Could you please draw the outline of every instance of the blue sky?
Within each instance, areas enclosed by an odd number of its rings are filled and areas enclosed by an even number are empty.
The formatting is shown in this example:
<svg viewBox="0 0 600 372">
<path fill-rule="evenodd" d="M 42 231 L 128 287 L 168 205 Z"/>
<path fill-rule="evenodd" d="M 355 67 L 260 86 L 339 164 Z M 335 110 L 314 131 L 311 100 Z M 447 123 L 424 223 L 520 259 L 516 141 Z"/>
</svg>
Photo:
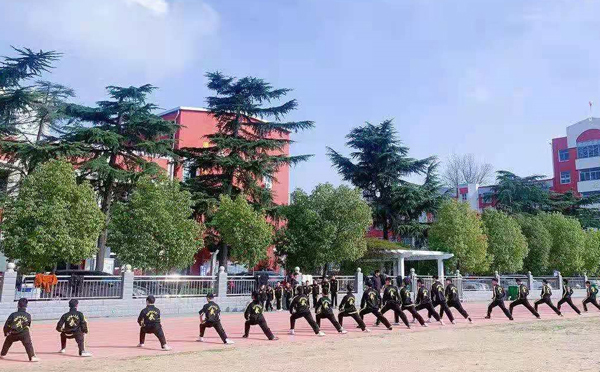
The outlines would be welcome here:
<svg viewBox="0 0 600 372">
<path fill-rule="evenodd" d="M 494 166 L 521 174 L 551 174 L 550 138 L 564 136 L 566 126 L 589 116 L 588 101 L 598 102 L 595 117 L 600 109 L 599 71 L 600 2 L 588 0 L 487 0 L 385 0 L 186 0 L 0 0 L 0 55 L 10 54 L 9 45 L 58 50 L 66 53 L 49 79 L 76 88 L 79 102 L 90 103 L 103 98 L 105 85 L 135 85 L 151 83 L 161 88 L 153 98 L 162 107 L 203 106 L 207 91 L 203 73 L 217 69 L 234 76 L 252 75 L 266 79 L 276 87 L 294 88 L 291 97 L 298 99 L 300 107 L 290 118 L 315 120 L 317 128 L 295 136 L 293 154 L 314 154 L 314 158 L 292 170 L 291 187 L 310 189 L 320 182 L 341 183 L 325 154 L 326 145 L 344 151 L 344 137 L 352 127 L 393 117 L 401 139 L 410 147 L 412 157 L 438 156 L 443 162 L 451 153 L 470 153 Z"/>
</svg>

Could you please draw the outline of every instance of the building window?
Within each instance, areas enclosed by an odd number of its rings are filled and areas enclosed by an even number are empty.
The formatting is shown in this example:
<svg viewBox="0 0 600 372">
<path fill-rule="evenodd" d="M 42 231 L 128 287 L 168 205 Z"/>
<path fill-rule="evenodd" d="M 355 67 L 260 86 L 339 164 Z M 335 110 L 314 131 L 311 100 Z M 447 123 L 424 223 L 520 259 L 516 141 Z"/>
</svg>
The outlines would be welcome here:
<svg viewBox="0 0 600 372">
<path fill-rule="evenodd" d="M 580 181 L 600 180 L 600 168 L 588 168 L 590 169 L 586 169 L 580 170 Z"/>
<path fill-rule="evenodd" d="M 571 183 L 571 179 L 570 172 L 568 171 L 564 172 L 561 172 L 560 175 L 560 183 L 563 184 L 567 184 Z"/>
<path fill-rule="evenodd" d="M 183 162 L 183 182 L 185 182 L 191 178 L 195 177 L 197 174 L 197 170 L 193 165 L 193 161 L 187 160 Z"/>
<path fill-rule="evenodd" d="M 461 194 L 461 197 L 462 201 L 466 201 L 467 199 L 467 194 L 465 193 L 466 194 Z"/>
<path fill-rule="evenodd" d="M 263 179 L 263 183 L 265 188 L 268 189 L 272 189 L 273 184 L 273 180 L 272 177 L 268 176 L 264 176 Z"/>
<path fill-rule="evenodd" d="M 493 193 L 485 193 L 482 195 L 482 199 L 483 203 L 487 204 L 491 204 L 493 201 Z"/>
<path fill-rule="evenodd" d="M 600 156 L 600 142 L 596 140 L 597 141 L 591 141 L 581 142 L 577 144 L 577 158 L 583 158 L 596 157 Z"/>
<path fill-rule="evenodd" d="M 569 160 L 569 150 L 567 149 L 563 149 L 565 150 L 559 150 L 558 154 L 560 163 L 561 162 L 564 162 Z"/>
</svg>

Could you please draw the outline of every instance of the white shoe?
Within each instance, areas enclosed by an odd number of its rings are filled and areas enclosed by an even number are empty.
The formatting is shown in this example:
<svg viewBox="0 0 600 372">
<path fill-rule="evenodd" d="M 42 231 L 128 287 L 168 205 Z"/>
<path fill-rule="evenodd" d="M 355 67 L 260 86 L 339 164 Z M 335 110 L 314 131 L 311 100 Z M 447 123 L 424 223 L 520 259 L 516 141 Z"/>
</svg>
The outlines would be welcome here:
<svg viewBox="0 0 600 372">
<path fill-rule="evenodd" d="M 455 325 L 457 323 L 455 322 L 457 321 L 453 320 L 452 319 L 451 324 Z"/>
<path fill-rule="evenodd" d="M 343 329 L 338 333 L 345 334 L 349 333 L 348 332 L 347 330 Z"/>
<path fill-rule="evenodd" d="M 426 320 L 426 323 L 431 323 L 431 318 L 430 318 Z M 415 323 L 414 319 L 413 318 L 413 323 Z"/>
<path fill-rule="evenodd" d="M 425 327 L 428 327 L 428 324 L 426 323 L 421 326 Z"/>
<path fill-rule="evenodd" d="M 317 335 L 321 337 L 322 337 L 326 335 L 324 332 L 320 331 L 319 332 Z"/>
<path fill-rule="evenodd" d="M 234 344 L 234 341 L 230 340 L 231 339 L 226 339 L 225 342 L 225 344 Z"/>
<path fill-rule="evenodd" d="M 469 323 L 472 324 L 474 323 L 472 319 L 469 319 Z"/>
<path fill-rule="evenodd" d="M 291 335 L 295 335 L 295 330 L 291 329 L 290 328 L 289 334 Z"/>
<path fill-rule="evenodd" d="M 81 357 L 92 357 L 92 353 L 91 353 L 87 351 L 83 351 L 80 356 Z"/>
<path fill-rule="evenodd" d="M 65 349 L 62 349 L 57 353 L 64 354 L 66 353 L 66 350 Z"/>
<path fill-rule="evenodd" d="M 374 327 L 379 327 L 379 324 L 378 323 L 374 323 L 373 326 Z"/>
<path fill-rule="evenodd" d="M 141 343 L 136 346 L 139 348 L 141 348 L 145 346 L 143 345 L 145 344 Z"/>
<path fill-rule="evenodd" d="M 204 338 L 202 337 L 198 337 L 197 342 L 204 342 Z"/>
<path fill-rule="evenodd" d="M 397 326 L 402 325 L 398 322 L 393 323 L 394 326 Z"/>
<path fill-rule="evenodd" d="M 31 362 L 40 362 L 40 360 L 37 356 L 33 356 L 30 361 Z"/>
<path fill-rule="evenodd" d="M 442 321 L 444 320 L 441 320 L 439 321 L 440 325 L 444 326 L 446 324 Z"/>
<path fill-rule="evenodd" d="M 169 345 L 165 345 L 162 347 L 162 351 L 168 351 L 172 350 L 170 346 Z"/>
<path fill-rule="evenodd" d="M 412 323 L 416 323 L 416 318 L 413 318 L 412 321 Z"/>
<path fill-rule="evenodd" d="M 364 331 L 368 333 L 372 332 L 371 331 L 370 329 L 366 328 Z"/>
</svg>

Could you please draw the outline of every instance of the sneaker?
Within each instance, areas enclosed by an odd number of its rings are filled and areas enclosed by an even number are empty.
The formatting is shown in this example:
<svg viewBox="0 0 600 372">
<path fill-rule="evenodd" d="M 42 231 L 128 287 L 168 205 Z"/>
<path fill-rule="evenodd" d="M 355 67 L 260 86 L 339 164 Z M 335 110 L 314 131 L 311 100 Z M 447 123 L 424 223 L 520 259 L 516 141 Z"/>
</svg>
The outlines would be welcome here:
<svg viewBox="0 0 600 372">
<path fill-rule="evenodd" d="M 92 357 L 92 353 L 87 351 L 83 351 L 80 356 L 81 357 Z"/>
<path fill-rule="evenodd" d="M 366 328 L 365 327 L 364 332 L 370 333 L 372 331 L 370 329 Z"/>
<path fill-rule="evenodd" d="M 429 324 L 425 323 L 421 326 L 424 327 L 428 327 L 428 325 Z"/>
<path fill-rule="evenodd" d="M 439 322 L 441 326 L 445 326 L 445 322 L 444 324 L 443 320 L 440 320 Z"/>
<path fill-rule="evenodd" d="M 324 332 L 320 331 L 319 332 L 317 335 L 321 337 L 322 337 L 326 335 Z"/>
<path fill-rule="evenodd" d="M 391 331 L 394 329 L 392 327 L 388 327 L 387 330 Z"/>
<path fill-rule="evenodd" d="M 375 323 L 374 322 L 373 327 L 379 327 L 380 323 Z"/>
<path fill-rule="evenodd" d="M 514 318 L 512 317 L 509 318 L 510 321 L 514 321 Z"/>
<path fill-rule="evenodd" d="M 491 319 L 491 317 L 492 316 L 486 315 L 484 319 Z"/>
<path fill-rule="evenodd" d="M 295 335 L 295 330 L 294 329 L 290 329 L 289 334 L 291 335 Z"/>
<path fill-rule="evenodd" d="M 473 324 L 474 323 L 472 319 L 472 318 L 469 317 L 468 320 L 470 324 Z"/>
<path fill-rule="evenodd" d="M 62 349 L 57 353 L 64 354 L 66 353 L 66 350 L 65 349 Z"/>
<path fill-rule="evenodd" d="M 344 329 L 342 329 L 338 332 L 341 334 L 346 334 L 349 332 Z"/>
<path fill-rule="evenodd" d="M 457 323 L 455 322 L 457 321 L 453 320 L 452 319 L 451 324 L 455 325 Z M 471 322 L 471 321 L 470 320 L 470 322 Z"/>
<path fill-rule="evenodd" d="M 231 340 L 227 338 L 225 341 L 225 344 L 232 345 L 230 344 L 234 344 L 234 341 Z"/>
<path fill-rule="evenodd" d="M 398 326 L 401 324 L 399 322 L 395 322 L 394 324 L 393 322 L 393 325 Z"/>
<path fill-rule="evenodd" d="M 143 345 L 145 344 L 141 343 L 136 346 L 139 348 L 141 348 L 145 346 Z"/>
<path fill-rule="evenodd" d="M 270 339 L 270 341 L 275 341 L 279 340 L 279 338 L 275 336 L 274 338 Z"/>
<path fill-rule="evenodd" d="M 431 323 L 431 318 L 430 318 L 426 320 L 426 323 Z M 415 321 L 413 318 L 413 323 L 415 323 Z"/>
<path fill-rule="evenodd" d="M 204 338 L 202 337 L 198 337 L 197 342 L 204 342 Z"/>
<path fill-rule="evenodd" d="M 30 360 L 30 362 L 40 362 L 40 360 L 37 356 L 33 356 Z"/>
<path fill-rule="evenodd" d="M 172 350 L 170 346 L 168 345 L 164 345 L 162 348 L 163 351 L 168 351 Z"/>
<path fill-rule="evenodd" d="M 416 321 L 416 318 L 413 318 L 412 321 L 413 324 L 416 323 L 417 319 Z"/>
<path fill-rule="evenodd" d="M 563 317 L 565 316 L 561 313 L 557 315 L 559 315 L 559 317 Z"/>
</svg>

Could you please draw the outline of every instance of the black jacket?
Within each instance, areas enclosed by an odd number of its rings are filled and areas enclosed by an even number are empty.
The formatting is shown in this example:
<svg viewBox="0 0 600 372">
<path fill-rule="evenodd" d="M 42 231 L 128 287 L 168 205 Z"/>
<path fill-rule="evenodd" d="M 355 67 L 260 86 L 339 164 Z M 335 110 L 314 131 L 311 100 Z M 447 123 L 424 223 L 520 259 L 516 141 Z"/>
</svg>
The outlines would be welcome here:
<svg viewBox="0 0 600 372">
<path fill-rule="evenodd" d="M 401 301 L 403 306 L 414 306 L 414 304 L 412 302 L 411 295 L 409 289 L 405 286 L 404 286 L 400 289 L 400 293 Z"/>
<path fill-rule="evenodd" d="M 437 281 L 436 281 L 432 284 L 431 289 L 431 297 L 433 301 L 440 302 L 440 303 L 446 301 L 444 288 L 441 282 Z"/>
<path fill-rule="evenodd" d="M 202 309 L 199 312 L 199 314 L 204 316 L 205 321 L 209 323 L 216 322 L 220 321 L 220 307 L 214 302 L 213 301 L 209 301 L 208 303 L 204 305 Z"/>
<path fill-rule="evenodd" d="M 282 287 L 275 287 L 274 291 L 275 297 L 275 298 L 279 299 L 282 298 L 284 290 L 284 288 Z"/>
<path fill-rule="evenodd" d="M 363 294 L 361 301 L 361 308 L 363 309 L 367 308 L 368 309 L 379 309 L 381 305 L 381 299 L 380 295 L 378 291 L 372 288 L 368 288 Z"/>
<path fill-rule="evenodd" d="M 63 332 L 67 334 L 82 333 L 88 333 L 87 321 L 83 314 L 75 309 L 71 309 L 70 311 L 62 315 L 62 316 L 57 324 L 56 329 L 59 332 Z"/>
<path fill-rule="evenodd" d="M 543 298 L 550 298 L 552 294 L 552 291 L 550 285 L 546 284 L 544 284 L 542 285 L 541 296 Z"/>
<path fill-rule="evenodd" d="M 10 314 L 5 323 L 3 330 L 5 336 L 8 336 L 10 334 L 20 334 L 26 331 L 28 331 L 31 325 L 31 317 L 29 313 L 27 313 L 25 309 L 18 309 L 18 311 Z"/>
<path fill-rule="evenodd" d="M 320 291 L 319 292 L 320 287 L 319 284 L 313 284 L 311 285 L 312 289 L 312 296 L 316 298 L 318 295 Z"/>
<path fill-rule="evenodd" d="M 308 297 L 304 294 L 300 295 L 298 295 L 294 297 L 290 305 L 290 310 L 289 308 L 290 313 L 301 313 L 310 312 L 309 302 Z"/>
<path fill-rule="evenodd" d="M 398 303 L 400 302 L 399 291 L 397 287 L 392 285 L 389 285 L 384 287 L 383 296 L 382 301 L 384 305 L 388 303 Z"/>
<path fill-rule="evenodd" d="M 329 288 L 332 293 L 337 293 L 338 291 L 338 283 L 337 279 L 330 279 L 329 282 L 330 288 Z"/>
<path fill-rule="evenodd" d="M 566 298 L 571 298 L 572 294 L 573 294 L 573 290 L 570 286 L 564 285 L 563 288 L 562 298 L 568 299 Z"/>
<path fill-rule="evenodd" d="M 332 302 L 330 298 L 326 296 L 323 296 L 318 300 L 316 305 L 315 312 L 317 314 L 333 314 Z"/>
<path fill-rule="evenodd" d="M 264 318 L 263 314 L 264 310 L 264 309 L 260 301 L 256 300 L 253 300 L 247 307 L 244 313 L 244 316 L 246 320 L 248 320 L 256 322 Z"/>
<path fill-rule="evenodd" d="M 527 299 L 527 297 L 529 293 L 529 289 L 524 284 L 520 284 L 519 287 L 518 299 Z"/>
<path fill-rule="evenodd" d="M 421 286 L 418 291 L 416 301 L 417 304 L 423 304 L 430 303 L 431 301 L 430 295 L 428 290 L 423 286 Z"/>
<path fill-rule="evenodd" d="M 161 323 L 160 310 L 153 305 L 149 305 L 140 312 L 137 322 L 140 326 L 145 327 L 152 327 L 157 325 Z"/>
<path fill-rule="evenodd" d="M 356 300 L 355 296 L 351 293 L 347 293 L 342 299 L 339 306 L 339 310 L 344 312 L 348 314 L 352 314 L 357 312 L 356 305 Z"/>
<path fill-rule="evenodd" d="M 267 287 L 266 293 L 267 299 L 267 301 L 272 301 L 274 298 L 274 289 L 271 287 Z"/>
<path fill-rule="evenodd" d="M 457 302 L 460 300 L 459 297 L 458 289 L 454 284 L 450 284 L 446 287 L 445 292 L 445 296 L 447 301 L 450 302 Z"/>
<path fill-rule="evenodd" d="M 493 288 L 493 295 L 492 300 L 504 300 L 504 299 L 506 295 L 505 291 L 503 287 L 499 285 L 494 285 Z"/>
</svg>

